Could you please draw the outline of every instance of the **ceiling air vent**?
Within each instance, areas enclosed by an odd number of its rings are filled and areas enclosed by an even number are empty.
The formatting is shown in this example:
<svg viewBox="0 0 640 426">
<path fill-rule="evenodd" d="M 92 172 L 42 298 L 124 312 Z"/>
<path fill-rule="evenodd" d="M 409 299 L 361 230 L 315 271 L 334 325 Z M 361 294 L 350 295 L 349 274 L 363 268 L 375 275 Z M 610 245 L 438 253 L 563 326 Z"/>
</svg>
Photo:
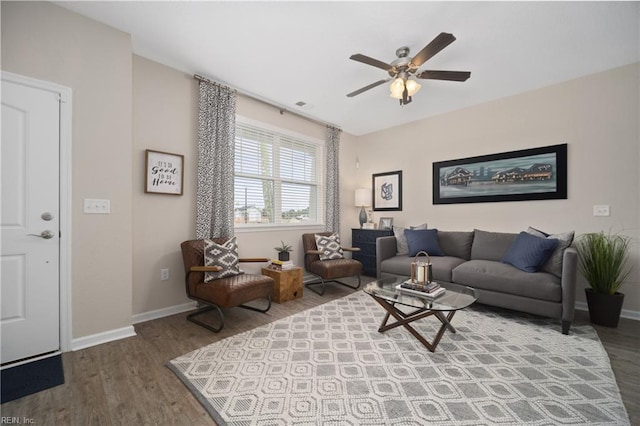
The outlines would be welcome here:
<svg viewBox="0 0 640 426">
<path fill-rule="evenodd" d="M 299 101 L 295 103 L 295 105 L 302 109 L 303 109 L 307 110 L 312 108 L 313 107 L 312 105 L 307 103 L 303 101 Z"/>
</svg>

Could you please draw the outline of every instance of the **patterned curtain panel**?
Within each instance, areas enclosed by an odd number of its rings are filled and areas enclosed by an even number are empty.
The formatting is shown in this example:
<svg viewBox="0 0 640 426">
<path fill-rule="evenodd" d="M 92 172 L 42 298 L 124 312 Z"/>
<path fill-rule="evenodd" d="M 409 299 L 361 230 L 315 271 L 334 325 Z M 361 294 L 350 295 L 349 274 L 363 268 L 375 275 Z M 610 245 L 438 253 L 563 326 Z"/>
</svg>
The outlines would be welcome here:
<svg viewBox="0 0 640 426">
<path fill-rule="evenodd" d="M 199 144 L 197 198 L 196 238 L 201 239 L 216 237 L 232 237 L 234 232 L 234 164 L 236 93 L 232 89 L 213 83 L 201 81 L 199 87 Z"/>
<path fill-rule="evenodd" d="M 327 154 L 326 177 L 327 182 L 326 189 L 326 206 L 325 211 L 326 231 L 339 232 L 340 224 L 339 185 L 339 145 L 341 130 L 331 126 L 327 126 L 326 137 L 326 150 Z"/>
</svg>

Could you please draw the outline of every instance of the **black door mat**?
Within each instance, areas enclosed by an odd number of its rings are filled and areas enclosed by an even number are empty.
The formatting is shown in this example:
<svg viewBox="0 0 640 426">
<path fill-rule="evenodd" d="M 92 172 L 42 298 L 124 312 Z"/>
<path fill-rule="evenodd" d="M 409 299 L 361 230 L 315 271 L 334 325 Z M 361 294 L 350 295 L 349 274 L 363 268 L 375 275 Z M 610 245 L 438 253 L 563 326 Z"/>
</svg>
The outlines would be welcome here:
<svg viewBox="0 0 640 426">
<path fill-rule="evenodd" d="M 4 369 L 0 373 L 1 404 L 7 402 L 63 384 L 64 384 L 64 374 L 61 354 L 47 358 L 13 367 Z"/>
</svg>

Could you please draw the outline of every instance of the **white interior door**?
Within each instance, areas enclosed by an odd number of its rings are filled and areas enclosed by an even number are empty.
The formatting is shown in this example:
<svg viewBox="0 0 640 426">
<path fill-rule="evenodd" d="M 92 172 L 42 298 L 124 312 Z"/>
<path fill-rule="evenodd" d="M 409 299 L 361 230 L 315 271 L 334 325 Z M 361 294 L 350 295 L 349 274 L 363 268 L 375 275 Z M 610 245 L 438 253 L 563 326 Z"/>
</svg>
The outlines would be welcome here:
<svg viewBox="0 0 640 426">
<path fill-rule="evenodd" d="M 0 324 L 1 340 L 1 360 L 3 364 L 60 350 L 60 317 L 59 258 L 60 254 L 59 199 L 60 103 L 57 93 L 3 80 L 1 96 L 2 105 L 1 176 L 1 312 Z"/>
</svg>

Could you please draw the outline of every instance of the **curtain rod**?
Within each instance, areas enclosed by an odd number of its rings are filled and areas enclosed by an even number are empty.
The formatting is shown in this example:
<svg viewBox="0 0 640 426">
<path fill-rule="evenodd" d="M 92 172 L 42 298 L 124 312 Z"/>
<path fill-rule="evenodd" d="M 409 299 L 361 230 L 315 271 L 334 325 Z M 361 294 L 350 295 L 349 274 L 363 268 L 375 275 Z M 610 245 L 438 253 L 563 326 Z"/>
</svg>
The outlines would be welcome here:
<svg viewBox="0 0 640 426">
<path fill-rule="evenodd" d="M 323 126 L 330 126 L 335 128 L 341 130 L 339 126 L 334 125 L 311 117 L 301 113 L 295 111 L 289 110 L 281 106 L 256 96 L 243 91 L 215 81 L 202 76 L 198 74 L 194 74 L 193 78 L 197 80 L 222 86 L 228 87 L 233 90 L 244 96 L 272 107 L 278 109 L 282 116 L 285 112 L 298 116 L 307 120 Z"/>
</svg>

